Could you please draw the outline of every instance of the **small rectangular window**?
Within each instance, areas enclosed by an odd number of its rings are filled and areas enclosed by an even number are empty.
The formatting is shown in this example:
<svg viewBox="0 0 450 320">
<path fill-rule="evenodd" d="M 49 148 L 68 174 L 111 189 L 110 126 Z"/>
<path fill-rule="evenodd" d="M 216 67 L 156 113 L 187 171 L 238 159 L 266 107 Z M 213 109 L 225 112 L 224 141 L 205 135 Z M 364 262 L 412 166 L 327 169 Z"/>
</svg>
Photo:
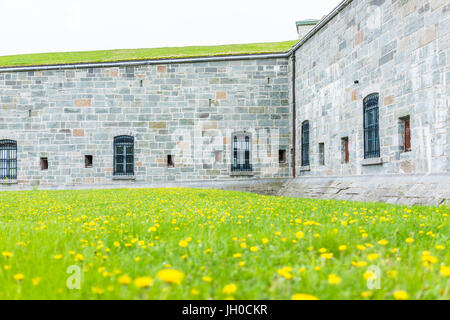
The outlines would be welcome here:
<svg viewBox="0 0 450 320">
<path fill-rule="evenodd" d="M 40 158 L 41 170 L 48 170 L 48 159 L 44 157 L 42 158 Z"/>
<path fill-rule="evenodd" d="M 342 138 L 341 139 L 341 145 L 342 159 L 342 163 L 348 163 L 349 161 L 349 142 L 348 137 L 344 137 Z"/>
<path fill-rule="evenodd" d="M 403 143 L 402 147 L 402 151 L 406 152 L 411 151 L 411 141 L 410 122 L 410 118 L 411 117 L 407 116 L 406 117 L 400 118 L 400 123 L 401 127 L 400 131 L 402 138 L 402 143 Z"/>
<path fill-rule="evenodd" d="M 174 168 L 174 156 L 172 155 L 168 155 L 167 158 L 167 166 L 170 168 Z"/>
<path fill-rule="evenodd" d="M 91 155 L 85 155 L 85 168 L 92 168 L 93 166 L 93 156 Z"/>
<path fill-rule="evenodd" d="M 319 143 L 319 165 L 325 165 L 325 161 L 324 148 L 324 143 Z"/>
<path fill-rule="evenodd" d="M 279 163 L 286 163 L 286 150 L 282 149 L 280 149 L 279 152 Z"/>
<path fill-rule="evenodd" d="M 215 156 L 215 162 L 218 163 L 222 163 L 222 151 L 217 150 L 214 152 Z"/>
</svg>

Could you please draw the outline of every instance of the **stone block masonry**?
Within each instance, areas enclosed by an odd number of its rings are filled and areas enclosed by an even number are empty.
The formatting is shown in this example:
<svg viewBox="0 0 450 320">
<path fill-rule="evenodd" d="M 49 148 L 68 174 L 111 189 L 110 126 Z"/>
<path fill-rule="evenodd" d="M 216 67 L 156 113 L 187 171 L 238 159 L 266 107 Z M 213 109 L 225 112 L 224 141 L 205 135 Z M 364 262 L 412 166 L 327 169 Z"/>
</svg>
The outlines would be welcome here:
<svg viewBox="0 0 450 320">
<path fill-rule="evenodd" d="M 281 178 L 289 176 L 289 163 L 278 165 L 278 148 L 289 149 L 288 59 L 260 59 L 252 60 L 129 66 L 105 68 L 82 68 L 71 70 L 54 70 L 27 72 L 0 72 L 0 138 L 17 140 L 18 184 L 34 186 L 65 186 L 95 184 L 119 184 L 228 179 Z M 135 174 L 132 180 L 113 180 L 113 139 L 119 135 L 132 135 L 135 139 Z M 252 135 L 252 176 L 230 176 L 231 152 L 231 134 L 236 131 L 249 131 Z M 85 155 L 91 155 L 93 160 L 92 168 L 85 168 Z M 40 157 L 48 158 L 48 170 L 41 170 Z M 168 168 L 167 161 L 168 154 L 173 156 L 174 166 Z M 214 156 L 217 151 L 223 152 L 220 160 Z M 2 188 L 11 188 L 10 184 L 1 184 Z"/>
</svg>

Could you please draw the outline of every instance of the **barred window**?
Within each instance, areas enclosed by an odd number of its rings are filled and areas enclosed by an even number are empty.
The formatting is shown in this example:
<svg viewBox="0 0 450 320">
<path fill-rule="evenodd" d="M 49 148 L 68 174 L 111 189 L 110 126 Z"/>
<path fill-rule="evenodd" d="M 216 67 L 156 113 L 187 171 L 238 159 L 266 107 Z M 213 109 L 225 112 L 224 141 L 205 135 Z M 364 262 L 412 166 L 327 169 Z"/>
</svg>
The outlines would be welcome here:
<svg viewBox="0 0 450 320">
<path fill-rule="evenodd" d="M 232 172 L 241 171 L 252 171 L 251 150 L 251 135 L 248 133 L 236 133 L 232 135 L 232 159 L 231 170 Z"/>
<path fill-rule="evenodd" d="M 379 93 L 375 93 L 370 95 L 365 98 L 363 103 L 364 113 L 364 158 L 375 158 L 380 156 L 379 129 L 379 108 L 378 104 L 379 98 Z"/>
<path fill-rule="evenodd" d="M 13 140 L 0 140 L 0 180 L 12 179 L 13 180 L 17 179 L 17 142 Z"/>
<path fill-rule="evenodd" d="M 114 175 L 134 175 L 134 137 L 130 136 L 118 136 L 114 138 Z"/>
<path fill-rule="evenodd" d="M 309 166 L 310 163 L 309 158 L 309 121 L 304 121 L 302 124 L 301 131 L 302 129 L 301 138 L 301 157 L 302 155 L 301 161 L 301 165 L 304 166 Z"/>
</svg>

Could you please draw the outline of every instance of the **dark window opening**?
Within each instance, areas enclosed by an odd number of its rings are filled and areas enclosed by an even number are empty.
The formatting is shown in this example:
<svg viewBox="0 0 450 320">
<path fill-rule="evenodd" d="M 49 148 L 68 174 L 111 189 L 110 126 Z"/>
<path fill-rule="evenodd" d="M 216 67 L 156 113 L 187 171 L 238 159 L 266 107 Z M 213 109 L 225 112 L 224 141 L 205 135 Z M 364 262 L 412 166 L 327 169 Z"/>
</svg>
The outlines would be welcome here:
<svg viewBox="0 0 450 320">
<path fill-rule="evenodd" d="M 279 152 L 279 163 L 286 163 L 286 150 L 280 149 Z"/>
<path fill-rule="evenodd" d="M 48 170 L 48 158 L 43 157 L 41 158 L 40 159 L 41 170 Z"/>
<path fill-rule="evenodd" d="M 130 136 L 118 136 L 114 138 L 114 175 L 134 175 L 134 137 Z"/>
<path fill-rule="evenodd" d="M 240 133 L 238 134 L 234 134 L 232 138 L 232 159 L 231 170 L 232 172 L 237 171 L 252 171 L 251 154 L 251 139 L 250 134 L 244 133 Z"/>
<path fill-rule="evenodd" d="M 310 163 L 309 158 L 309 121 L 305 121 L 302 123 L 301 142 L 301 157 L 302 155 L 301 161 L 301 165 L 304 166 L 309 166 Z"/>
<path fill-rule="evenodd" d="M 13 180 L 17 179 L 17 142 L 13 140 L 0 140 L 0 180 L 4 180 L 9 179 Z"/>
<path fill-rule="evenodd" d="M 319 165 L 325 165 L 325 160 L 324 147 L 324 143 L 319 143 Z"/>
<path fill-rule="evenodd" d="M 173 168 L 175 167 L 174 162 L 174 156 L 172 155 L 168 155 L 167 158 L 167 165 L 169 168 Z"/>
<path fill-rule="evenodd" d="M 92 168 L 93 166 L 93 156 L 91 155 L 85 155 L 85 168 Z"/>
<path fill-rule="evenodd" d="M 411 150 L 411 136 L 410 121 L 410 117 L 408 116 L 400 119 L 402 128 L 402 133 L 401 131 L 402 136 L 403 144 L 402 148 L 404 152 L 412 151 Z"/>
<path fill-rule="evenodd" d="M 380 157 L 379 127 L 379 105 L 378 107 L 379 96 L 377 92 L 366 97 L 363 102 L 364 114 L 364 158 L 373 158 Z"/>
<path fill-rule="evenodd" d="M 344 137 L 342 138 L 341 139 L 341 143 L 342 161 L 340 162 L 345 163 L 349 163 L 349 142 L 348 137 Z"/>
</svg>

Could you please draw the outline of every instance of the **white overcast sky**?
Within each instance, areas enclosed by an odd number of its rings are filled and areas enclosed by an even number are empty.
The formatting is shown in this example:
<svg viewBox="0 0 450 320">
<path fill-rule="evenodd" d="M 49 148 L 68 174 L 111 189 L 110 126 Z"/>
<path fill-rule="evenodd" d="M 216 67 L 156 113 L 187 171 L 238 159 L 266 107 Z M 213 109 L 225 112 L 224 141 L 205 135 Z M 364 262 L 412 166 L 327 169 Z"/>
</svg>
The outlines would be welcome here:
<svg viewBox="0 0 450 320">
<path fill-rule="evenodd" d="M 156 0 L 128 0 L 124 1 L 110 0 L 0 0 L 0 55 L 43 52 L 79 51 L 104 49 L 143 48 L 170 46 L 227 44 L 292 40 L 297 38 L 295 21 L 312 18 L 319 19 L 330 12 L 342 0 Z"/>
</svg>

